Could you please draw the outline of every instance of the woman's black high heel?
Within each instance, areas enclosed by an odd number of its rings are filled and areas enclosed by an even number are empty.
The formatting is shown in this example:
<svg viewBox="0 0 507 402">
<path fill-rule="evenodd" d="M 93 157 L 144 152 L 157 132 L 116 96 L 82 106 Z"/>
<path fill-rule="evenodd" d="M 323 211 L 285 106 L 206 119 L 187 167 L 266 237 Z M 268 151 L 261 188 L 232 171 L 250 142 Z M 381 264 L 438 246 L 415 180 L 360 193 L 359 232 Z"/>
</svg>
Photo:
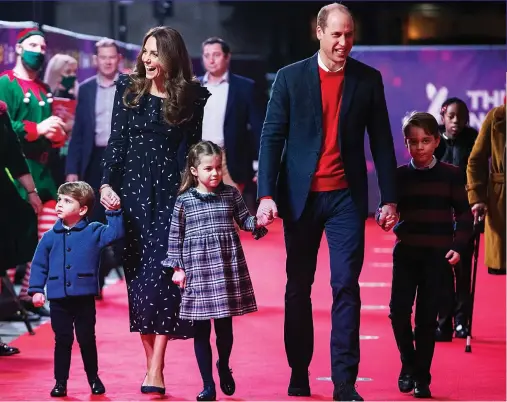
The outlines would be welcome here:
<svg viewBox="0 0 507 402">
<path fill-rule="evenodd" d="M 141 393 L 145 394 L 156 393 L 161 395 L 165 395 L 166 389 L 165 391 L 165 387 L 159 387 L 153 386 L 141 385 Z M 147 372 L 146 374 L 144 379 L 146 379 L 147 375 Z"/>
</svg>

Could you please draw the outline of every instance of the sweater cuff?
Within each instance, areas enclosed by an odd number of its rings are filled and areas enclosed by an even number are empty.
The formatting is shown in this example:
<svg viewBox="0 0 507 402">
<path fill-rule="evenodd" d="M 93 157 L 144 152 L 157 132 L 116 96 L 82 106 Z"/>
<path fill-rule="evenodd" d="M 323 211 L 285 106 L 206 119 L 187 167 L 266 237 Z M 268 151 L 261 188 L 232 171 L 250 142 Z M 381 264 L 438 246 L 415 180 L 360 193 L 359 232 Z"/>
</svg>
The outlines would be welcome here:
<svg viewBox="0 0 507 402">
<path fill-rule="evenodd" d="M 27 134 L 26 133 L 25 139 L 30 142 L 32 142 L 38 139 L 39 135 L 37 129 L 37 123 L 25 120 L 23 122 L 24 126 L 24 130 L 25 130 Z"/>
<path fill-rule="evenodd" d="M 37 293 L 41 293 L 41 294 L 45 295 L 45 293 L 43 288 L 33 287 L 29 287 L 29 288 L 27 292 L 29 296 L 32 296 L 36 294 Z"/>
<path fill-rule="evenodd" d="M 161 264 L 164 268 L 164 272 L 168 273 L 168 270 L 171 269 L 177 268 L 183 271 L 185 271 L 183 267 L 183 263 L 182 259 L 169 257 L 162 261 Z"/>
<path fill-rule="evenodd" d="M 123 212 L 121 208 L 117 210 L 106 210 L 105 213 L 108 216 L 117 216 L 122 215 Z"/>
</svg>

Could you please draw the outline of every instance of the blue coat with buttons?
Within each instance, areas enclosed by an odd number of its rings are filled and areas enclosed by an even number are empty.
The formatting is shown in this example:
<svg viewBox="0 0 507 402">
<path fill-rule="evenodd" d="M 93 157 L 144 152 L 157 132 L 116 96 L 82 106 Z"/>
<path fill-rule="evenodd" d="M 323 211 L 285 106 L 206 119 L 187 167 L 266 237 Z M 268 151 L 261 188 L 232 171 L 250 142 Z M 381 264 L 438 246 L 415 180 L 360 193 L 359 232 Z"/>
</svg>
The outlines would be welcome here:
<svg viewBox="0 0 507 402">
<path fill-rule="evenodd" d="M 47 299 L 57 299 L 72 296 L 99 295 L 99 279 L 98 275 L 101 252 L 103 248 L 124 236 L 124 231 L 122 210 L 106 211 L 107 225 L 96 222 L 91 223 L 85 218 L 70 229 L 66 229 L 60 219 L 55 224 L 52 229 L 46 232 L 41 239 L 36 250 L 32 263 L 28 294 L 33 295 L 37 293 L 44 293 L 44 289 L 47 283 Z"/>
</svg>

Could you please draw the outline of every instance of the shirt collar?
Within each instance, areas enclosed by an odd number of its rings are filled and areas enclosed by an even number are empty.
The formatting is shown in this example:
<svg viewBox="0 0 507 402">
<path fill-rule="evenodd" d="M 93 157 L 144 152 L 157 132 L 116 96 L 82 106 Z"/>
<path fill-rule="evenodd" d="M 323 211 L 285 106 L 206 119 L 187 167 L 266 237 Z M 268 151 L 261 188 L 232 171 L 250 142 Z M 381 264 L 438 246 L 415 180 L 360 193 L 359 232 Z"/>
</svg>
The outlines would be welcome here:
<svg viewBox="0 0 507 402">
<path fill-rule="evenodd" d="M 220 81 L 216 84 L 214 85 L 219 85 L 225 82 L 229 82 L 229 73 L 227 70 L 221 78 Z M 208 84 L 209 74 L 210 73 L 206 72 L 203 78 L 203 84 Z"/>
<path fill-rule="evenodd" d="M 87 218 L 83 218 L 85 219 L 80 220 L 76 225 L 71 228 L 70 228 L 63 224 L 63 223 L 62 219 L 58 219 L 54 226 L 53 225 L 53 230 L 58 233 L 59 233 L 67 231 L 78 231 L 82 230 L 88 226 L 89 222 Z"/>
<path fill-rule="evenodd" d="M 317 51 L 317 56 L 318 66 L 326 72 L 332 72 L 324 63 L 322 59 L 319 51 L 318 53 Z M 346 62 L 345 60 L 343 67 L 343 68 L 336 72 L 340 72 L 343 71 L 345 67 Z"/>
<path fill-rule="evenodd" d="M 117 81 L 119 77 L 119 73 L 117 72 L 115 76 L 112 84 L 108 86 L 103 85 L 102 78 L 100 74 L 97 74 L 97 82 L 98 86 L 104 88 L 108 88 L 114 86 L 116 81 Z"/>
<path fill-rule="evenodd" d="M 410 162 L 411 167 L 417 170 L 429 170 L 433 168 L 436 165 L 437 161 L 436 156 L 435 158 L 434 154 L 431 162 L 427 167 L 421 168 L 416 167 L 413 160 L 412 158 Z"/>
</svg>

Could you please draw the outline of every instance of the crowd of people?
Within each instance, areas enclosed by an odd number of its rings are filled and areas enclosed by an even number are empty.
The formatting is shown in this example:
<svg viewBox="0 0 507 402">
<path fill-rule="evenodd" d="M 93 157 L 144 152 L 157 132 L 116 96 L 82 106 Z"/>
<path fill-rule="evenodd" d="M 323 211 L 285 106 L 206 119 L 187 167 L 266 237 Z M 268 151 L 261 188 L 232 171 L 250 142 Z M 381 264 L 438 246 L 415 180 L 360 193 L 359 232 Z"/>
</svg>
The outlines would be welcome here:
<svg viewBox="0 0 507 402">
<path fill-rule="evenodd" d="M 81 349 L 86 375 L 93 395 L 107 392 L 99 376 L 99 351 L 95 340 L 96 300 L 101 298 L 105 277 L 112 268 L 122 266 L 127 287 L 130 331 L 139 333 L 146 357 L 146 375 L 139 388 L 142 393 L 165 395 L 164 360 L 168 339 L 192 339 L 203 387 L 196 400 L 217 400 L 210 340 L 212 321 L 215 329 L 220 390 L 229 397 L 237 390 L 229 363 L 233 345 L 233 317 L 258 310 L 238 230 L 250 231 L 256 240 L 264 237 L 274 219 L 282 218 L 287 256 L 286 273 L 284 344 L 291 372 L 287 396 L 311 396 L 309 370 L 314 344 L 311 292 L 322 235 L 326 235 L 329 244 L 332 294 L 331 369 L 335 401 L 362 401 L 356 387 L 360 355 L 359 340 L 360 306 L 359 278 L 364 258 L 368 189 L 363 133 L 367 132 L 376 170 L 381 201 L 375 218 L 383 231 L 393 230 L 397 238 L 393 251 L 393 280 L 389 314 L 401 361 L 397 388 L 418 398 L 431 398 L 431 364 L 436 342 L 469 335 L 471 301 L 470 288 L 475 224 L 485 219 L 486 265 L 490 274 L 505 274 L 505 103 L 490 111 L 479 133 L 469 126 L 467 103 L 455 97 L 443 102 L 440 123 L 427 112 L 411 112 L 401 128 L 411 161 L 398 167 L 381 72 L 348 56 L 354 44 L 354 21 L 347 7 L 336 2 L 320 9 L 315 30 L 321 47 L 313 56 L 278 70 L 264 118 L 255 101 L 254 81 L 230 72 L 231 48 L 222 38 L 209 38 L 201 44 L 205 76 L 195 78 L 185 43 L 178 31 L 169 27 L 155 27 L 146 34 L 132 73 L 120 73 L 121 49 L 109 38 L 96 43 L 97 75 L 77 84 L 78 61 L 59 53 L 48 62 L 43 81 L 39 78 L 47 46 L 44 33 L 37 28 L 24 29 L 18 36 L 16 67 L 0 74 L 0 186 L 3 192 L 1 221 L 0 276 L 20 265 L 24 275 L 19 297 L 33 321 L 49 315 L 55 338 L 53 397 L 66 396 L 74 331 Z M 254 181 L 258 186 L 258 205 L 245 205 L 244 190 Z M 16 348 L 0 343 L 0 357 L 17 353 Z M 416 306 L 414 330 L 411 321 L 413 302 Z M 56 115 L 56 103 L 65 111 Z"/>
</svg>

